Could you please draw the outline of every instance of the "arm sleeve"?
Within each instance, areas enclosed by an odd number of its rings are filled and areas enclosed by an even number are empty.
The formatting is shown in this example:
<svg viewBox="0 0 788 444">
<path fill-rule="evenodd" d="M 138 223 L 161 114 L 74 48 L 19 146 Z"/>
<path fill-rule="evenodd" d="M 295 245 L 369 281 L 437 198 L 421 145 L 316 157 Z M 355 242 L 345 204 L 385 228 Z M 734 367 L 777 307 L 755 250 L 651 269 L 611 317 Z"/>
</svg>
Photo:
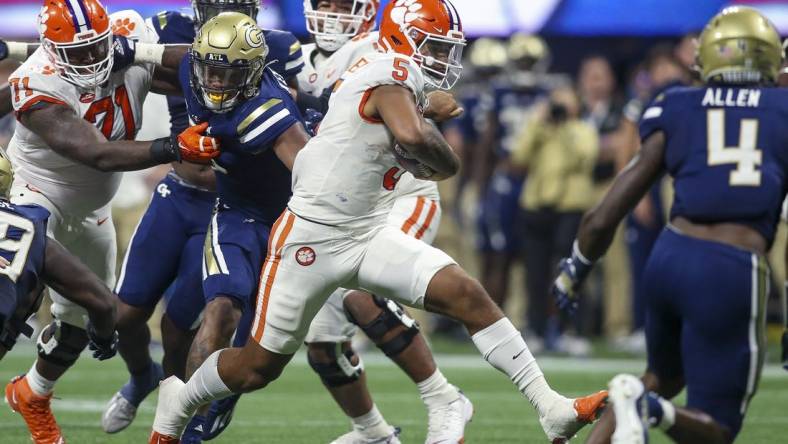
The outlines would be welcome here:
<svg viewBox="0 0 788 444">
<path fill-rule="evenodd" d="M 288 48 L 288 55 L 283 77 L 288 80 L 298 75 L 303 69 L 305 65 L 300 42 L 290 33 L 288 33 L 290 40 Z"/>
<path fill-rule="evenodd" d="M 288 81 L 302 71 L 303 67 L 305 66 L 300 43 L 291 32 L 271 30 L 266 32 L 266 38 L 269 48 L 269 50 L 266 61 L 268 66 Z"/>
<path fill-rule="evenodd" d="M 657 96 L 644 110 L 640 119 L 639 130 L 641 141 L 646 140 L 649 136 L 658 131 L 665 131 L 667 127 L 666 115 L 667 97 L 665 93 L 664 93 Z"/>
<path fill-rule="evenodd" d="M 189 44 L 193 42 L 195 35 L 195 26 L 192 18 L 174 11 L 164 11 L 146 20 L 149 29 L 156 34 L 157 42 L 163 44 Z"/>
<path fill-rule="evenodd" d="M 238 144 L 238 149 L 247 154 L 259 154 L 270 148 L 279 137 L 283 133 L 293 125 L 299 123 L 299 117 L 290 110 L 295 107 L 287 106 L 286 100 L 291 100 L 286 97 L 272 97 L 258 96 L 253 102 L 248 104 L 240 117 L 236 127 Z"/>
</svg>

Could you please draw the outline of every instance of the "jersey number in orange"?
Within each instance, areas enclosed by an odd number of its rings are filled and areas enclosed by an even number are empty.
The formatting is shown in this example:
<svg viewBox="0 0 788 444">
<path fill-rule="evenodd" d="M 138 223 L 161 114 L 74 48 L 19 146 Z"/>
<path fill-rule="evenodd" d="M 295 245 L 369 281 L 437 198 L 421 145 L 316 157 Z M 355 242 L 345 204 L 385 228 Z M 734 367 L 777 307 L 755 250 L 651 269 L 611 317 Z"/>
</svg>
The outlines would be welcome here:
<svg viewBox="0 0 788 444">
<path fill-rule="evenodd" d="M 409 73 L 407 69 L 404 65 L 408 65 L 409 63 L 406 59 L 396 58 L 393 63 L 394 69 L 392 75 L 394 79 L 401 82 L 405 82 L 409 77 Z"/>
<path fill-rule="evenodd" d="M 84 119 L 91 123 L 96 124 L 99 114 L 105 114 L 100 130 L 107 139 L 111 139 L 115 115 L 115 107 L 120 108 L 123 118 L 125 129 L 125 140 L 133 140 L 136 132 L 136 126 L 134 121 L 134 117 L 129 100 L 128 93 L 125 86 L 121 85 L 115 90 L 114 101 L 112 96 L 108 96 L 94 102 L 85 114 Z"/>
</svg>

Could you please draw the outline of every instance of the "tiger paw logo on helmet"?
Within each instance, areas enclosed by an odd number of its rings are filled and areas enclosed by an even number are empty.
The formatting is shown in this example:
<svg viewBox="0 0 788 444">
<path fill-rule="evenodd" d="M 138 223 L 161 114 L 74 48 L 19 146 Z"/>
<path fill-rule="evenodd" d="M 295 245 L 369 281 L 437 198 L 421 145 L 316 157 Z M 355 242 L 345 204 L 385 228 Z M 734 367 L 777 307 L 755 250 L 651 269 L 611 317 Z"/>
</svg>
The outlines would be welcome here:
<svg viewBox="0 0 788 444">
<path fill-rule="evenodd" d="M 391 18 L 396 24 L 403 25 L 411 22 L 414 20 L 419 18 L 419 14 L 417 12 L 422 9 L 422 4 L 420 4 L 418 0 L 397 0 L 397 1 L 394 7 L 391 11 Z"/>
</svg>

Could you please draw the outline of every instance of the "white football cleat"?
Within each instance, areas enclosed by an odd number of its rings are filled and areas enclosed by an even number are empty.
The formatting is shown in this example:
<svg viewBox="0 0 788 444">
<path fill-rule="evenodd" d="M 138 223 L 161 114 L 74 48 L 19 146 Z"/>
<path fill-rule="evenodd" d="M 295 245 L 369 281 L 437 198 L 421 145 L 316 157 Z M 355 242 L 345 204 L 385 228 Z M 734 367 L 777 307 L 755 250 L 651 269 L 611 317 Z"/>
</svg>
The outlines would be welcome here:
<svg viewBox="0 0 788 444">
<path fill-rule="evenodd" d="M 429 410 L 428 433 L 426 439 L 425 444 L 456 444 L 464 442 L 464 431 L 467 424 L 471 421 L 474 411 L 473 403 L 461 392 L 459 392 L 459 397 L 454 402 Z"/>
<path fill-rule="evenodd" d="M 120 392 L 116 392 L 107 405 L 102 415 L 101 423 L 103 430 L 107 433 L 117 433 L 127 428 L 133 421 L 137 412 L 137 408 L 122 396 Z"/>
<path fill-rule="evenodd" d="M 358 432 L 354 430 L 343 435 L 335 439 L 331 444 L 401 444 L 401 443 L 398 437 L 400 433 L 400 429 L 397 427 L 392 427 L 390 434 L 384 437 L 376 438 L 366 438 Z"/>
<path fill-rule="evenodd" d="M 619 374 L 609 382 L 609 399 L 612 404 L 616 420 L 616 427 L 611 440 L 611 444 L 644 444 L 648 442 L 647 434 L 648 426 L 643 414 L 647 410 L 643 404 L 645 391 L 642 382 L 637 377 L 626 374 Z"/>
<path fill-rule="evenodd" d="M 540 416 L 539 420 L 545 433 L 552 444 L 562 444 L 568 442 L 581 428 L 597 419 L 599 415 L 606 405 L 607 391 L 601 391 L 590 395 L 574 399 L 562 398 L 550 407 L 545 415 Z"/>
<path fill-rule="evenodd" d="M 191 415 L 183 410 L 177 401 L 179 392 L 186 384 L 175 376 L 170 376 L 161 382 L 159 386 L 158 401 L 153 426 L 153 432 L 165 437 L 179 438 L 190 419 Z"/>
</svg>

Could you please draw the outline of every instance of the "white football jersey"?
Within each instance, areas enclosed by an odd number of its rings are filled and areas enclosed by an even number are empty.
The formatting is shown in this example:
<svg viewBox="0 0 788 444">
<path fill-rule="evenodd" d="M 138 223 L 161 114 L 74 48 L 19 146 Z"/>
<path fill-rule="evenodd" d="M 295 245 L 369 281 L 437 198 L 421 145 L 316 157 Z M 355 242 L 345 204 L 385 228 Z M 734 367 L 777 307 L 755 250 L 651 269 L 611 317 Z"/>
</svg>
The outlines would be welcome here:
<svg viewBox="0 0 788 444">
<path fill-rule="evenodd" d="M 142 106 L 151 86 L 154 65 L 136 65 L 112 74 L 106 84 L 93 91 L 82 90 L 58 76 L 44 49 L 40 47 L 24 64 L 11 74 L 9 81 L 14 109 L 17 114 L 45 103 L 53 103 L 69 106 L 87 121 L 93 123 L 108 140 L 133 140 L 142 123 Z M 9 144 L 9 154 L 14 165 L 16 174 L 30 185 L 40 190 L 47 198 L 64 211 L 83 213 L 94 211 L 108 204 L 114 196 L 119 185 L 122 173 L 116 172 L 102 172 L 60 155 L 48 147 L 40 137 L 19 123 Z M 110 23 L 121 28 L 115 31 L 144 42 L 156 43 L 156 35 L 151 35 L 140 15 L 133 11 L 121 11 L 110 16 Z"/>
<path fill-rule="evenodd" d="M 375 31 L 370 33 L 364 33 L 357 36 L 327 58 L 322 55 L 314 43 L 301 46 L 305 63 L 304 69 L 298 74 L 299 89 L 314 96 L 320 96 L 326 88 L 333 88 L 336 83 L 354 63 L 366 54 L 374 53 L 378 51 L 379 32 Z M 433 181 L 418 180 L 411 173 L 405 172 L 396 187 L 396 193 L 390 197 L 395 198 L 401 196 L 422 196 L 435 200 L 440 200 L 437 183 Z"/>
<path fill-rule="evenodd" d="M 293 170 L 293 194 L 289 206 L 293 212 L 307 219 L 326 224 L 362 228 L 379 225 L 384 221 L 393 204 L 395 188 L 404 173 L 393 153 L 394 138 L 381 120 L 363 115 L 363 107 L 371 92 L 377 87 L 384 85 L 400 85 L 409 89 L 421 107 L 424 101 L 424 78 L 420 69 L 412 59 L 402 55 L 375 51 L 366 54 L 354 62 L 331 97 L 328 112 L 317 135 L 298 153 Z"/>
</svg>

